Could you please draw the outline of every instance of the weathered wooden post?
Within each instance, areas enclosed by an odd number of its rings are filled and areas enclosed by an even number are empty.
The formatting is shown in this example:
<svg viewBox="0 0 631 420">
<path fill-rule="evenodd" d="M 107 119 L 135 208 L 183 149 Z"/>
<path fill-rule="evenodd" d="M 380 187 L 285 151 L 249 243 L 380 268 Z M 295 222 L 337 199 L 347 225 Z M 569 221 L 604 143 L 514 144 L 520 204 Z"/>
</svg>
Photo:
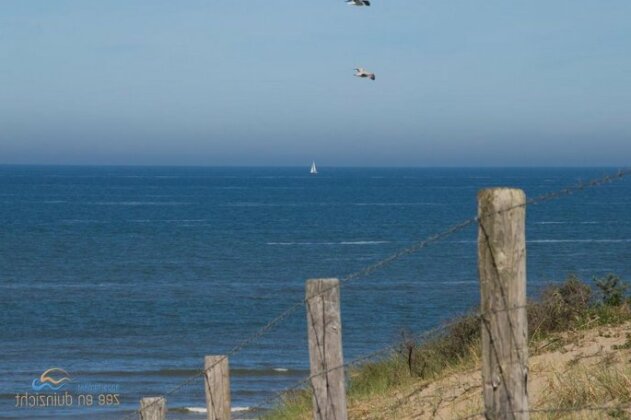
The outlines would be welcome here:
<svg viewBox="0 0 631 420">
<path fill-rule="evenodd" d="M 143 397 L 140 402 L 140 420 L 165 420 L 166 416 L 166 399 L 163 397 Z"/>
<path fill-rule="evenodd" d="M 306 305 L 310 361 L 311 385 L 313 392 L 313 416 L 315 420 L 347 420 L 347 411 L 341 335 L 340 296 L 339 279 L 314 279 L 306 281 Z"/>
<path fill-rule="evenodd" d="M 528 349 L 527 328 L 526 291 L 525 200 L 525 193 L 520 189 L 496 188 L 479 191 L 478 198 L 479 232 L 478 237 L 478 263 L 481 291 L 482 371 L 485 412 L 488 419 L 509 419 L 528 420 L 527 375 Z"/>
<path fill-rule="evenodd" d="M 231 416 L 231 401 L 229 375 L 229 365 L 227 356 L 217 355 L 205 356 L 204 362 L 205 374 L 204 376 L 207 411 L 207 420 L 230 420 Z"/>
</svg>

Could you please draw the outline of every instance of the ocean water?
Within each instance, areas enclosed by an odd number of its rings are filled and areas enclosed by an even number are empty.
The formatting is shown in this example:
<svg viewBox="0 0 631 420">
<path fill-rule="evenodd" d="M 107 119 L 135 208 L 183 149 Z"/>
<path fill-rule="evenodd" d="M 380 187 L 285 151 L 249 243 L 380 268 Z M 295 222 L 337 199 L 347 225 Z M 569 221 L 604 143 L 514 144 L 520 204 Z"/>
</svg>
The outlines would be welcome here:
<svg viewBox="0 0 631 420">
<path fill-rule="evenodd" d="M 0 166 L 0 373 L 0 416 L 4 418 L 122 418 L 137 408 L 140 397 L 164 394 L 201 368 L 204 354 L 222 354 L 304 296 L 304 280 L 317 277 L 341 277 L 476 214 L 476 191 L 489 186 L 519 186 L 531 197 L 616 171 L 611 168 L 569 169 L 429 169 L 321 168 L 318 176 L 309 176 L 308 168 L 211 168 Z M 397 342 L 402 331 L 421 332 L 475 306 L 479 299 L 476 265 L 476 230 L 473 226 L 342 288 L 343 345 L 347 361 Z M 625 180 L 527 208 L 528 288 L 530 295 L 573 272 L 585 279 L 613 272 L 631 281 L 631 180 Z M 300 380 L 308 371 L 305 311 L 296 312 L 268 334 L 230 358 L 233 408 L 260 408 L 268 396 Z M 33 393 L 33 380 L 52 367 L 63 368 L 71 378 L 63 390 L 75 396 L 71 407 L 16 407 L 16 394 Z M 199 378 L 167 398 L 171 418 L 205 418 L 197 409 L 204 407 L 203 383 Z M 96 394 L 117 393 L 118 404 L 98 404 Z M 93 405 L 78 405 L 79 394 L 95 394 Z M 238 415 L 253 417 L 257 411 L 238 411 Z"/>
</svg>

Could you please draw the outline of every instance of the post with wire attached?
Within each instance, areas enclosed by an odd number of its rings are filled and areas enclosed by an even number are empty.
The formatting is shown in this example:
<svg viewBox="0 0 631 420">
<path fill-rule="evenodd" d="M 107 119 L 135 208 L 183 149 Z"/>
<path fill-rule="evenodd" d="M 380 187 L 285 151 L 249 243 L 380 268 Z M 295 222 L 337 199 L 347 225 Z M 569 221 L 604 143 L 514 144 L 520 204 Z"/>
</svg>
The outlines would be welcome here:
<svg viewBox="0 0 631 420">
<path fill-rule="evenodd" d="M 478 263 L 481 292 L 482 368 L 483 389 L 486 418 L 499 420 L 509 419 L 528 420 L 527 373 L 528 354 L 526 296 L 525 196 L 524 191 L 517 189 L 495 188 L 479 191 L 478 198 L 479 232 L 478 237 Z"/>
<path fill-rule="evenodd" d="M 166 399 L 163 397 L 143 397 L 140 402 L 140 412 L 139 420 L 165 420 L 166 416 Z"/>
<path fill-rule="evenodd" d="M 217 355 L 205 356 L 204 363 L 204 374 L 205 390 L 207 410 L 207 420 L 230 420 L 231 416 L 231 402 L 229 376 L 229 365 L 227 356 Z"/>
<path fill-rule="evenodd" d="M 306 281 L 306 305 L 310 362 L 310 381 L 313 394 L 313 420 L 347 420 L 347 410 L 341 334 L 340 298 L 339 279 L 314 279 Z"/>
</svg>

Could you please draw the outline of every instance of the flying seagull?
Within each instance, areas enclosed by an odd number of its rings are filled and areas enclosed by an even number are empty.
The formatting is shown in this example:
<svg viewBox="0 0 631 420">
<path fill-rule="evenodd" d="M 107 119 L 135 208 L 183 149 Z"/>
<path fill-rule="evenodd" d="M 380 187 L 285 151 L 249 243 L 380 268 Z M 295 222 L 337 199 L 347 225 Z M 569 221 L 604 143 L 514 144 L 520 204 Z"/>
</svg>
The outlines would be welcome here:
<svg viewBox="0 0 631 420">
<path fill-rule="evenodd" d="M 346 3 L 350 5 L 359 6 L 370 6 L 370 1 L 366 0 L 346 0 Z"/>
<path fill-rule="evenodd" d="M 368 71 L 362 68 L 356 68 L 355 71 L 356 71 L 354 75 L 361 78 L 370 78 L 371 80 L 375 80 L 375 74 Z"/>
</svg>

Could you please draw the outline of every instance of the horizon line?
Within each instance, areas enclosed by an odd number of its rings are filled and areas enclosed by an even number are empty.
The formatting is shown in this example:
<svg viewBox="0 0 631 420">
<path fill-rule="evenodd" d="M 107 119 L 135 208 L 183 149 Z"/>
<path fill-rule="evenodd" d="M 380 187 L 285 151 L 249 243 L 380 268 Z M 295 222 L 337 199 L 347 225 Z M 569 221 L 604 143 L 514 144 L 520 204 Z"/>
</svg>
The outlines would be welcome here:
<svg viewBox="0 0 631 420">
<path fill-rule="evenodd" d="M 613 164 L 599 165 L 566 165 L 562 164 L 556 165 L 326 165 L 318 164 L 318 168 L 344 169 L 345 168 L 351 169 L 355 168 L 360 169 L 366 168 L 383 169 L 461 169 L 465 168 L 476 169 L 570 169 L 630 168 L 631 164 L 627 165 L 617 165 Z M 310 167 L 310 164 L 301 165 L 291 164 L 261 165 L 263 164 L 237 165 L 228 165 L 224 164 L 220 165 L 180 164 L 115 164 L 105 163 L 101 164 L 89 163 L 0 163 L 0 167 L 85 167 L 83 168 L 94 167 L 143 168 L 223 168 L 227 169 L 266 168 L 285 168 L 289 169 Z"/>
</svg>

